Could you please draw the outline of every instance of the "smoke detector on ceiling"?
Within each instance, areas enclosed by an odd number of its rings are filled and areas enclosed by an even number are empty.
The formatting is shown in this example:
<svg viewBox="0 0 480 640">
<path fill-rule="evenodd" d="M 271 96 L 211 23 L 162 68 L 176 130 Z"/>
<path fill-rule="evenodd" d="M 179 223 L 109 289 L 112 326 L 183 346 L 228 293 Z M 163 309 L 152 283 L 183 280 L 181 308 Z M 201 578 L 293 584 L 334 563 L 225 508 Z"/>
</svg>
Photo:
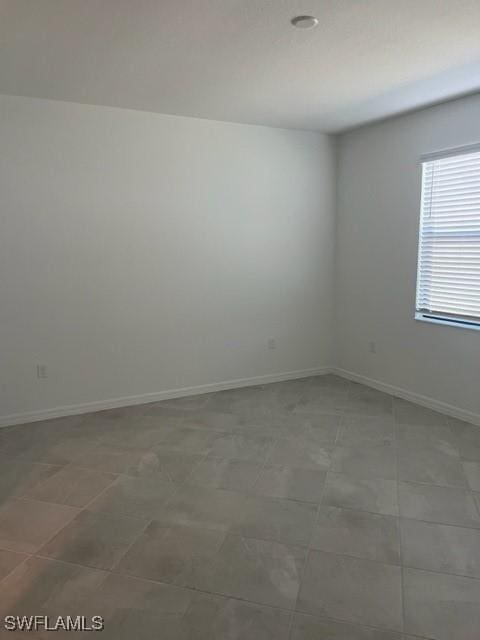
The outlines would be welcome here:
<svg viewBox="0 0 480 640">
<path fill-rule="evenodd" d="M 295 28 L 302 29 L 309 29 L 317 26 L 319 22 L 317 18 L 313 16 L 302 15 L 292 18 L 291 23 Z"/>
</svg>

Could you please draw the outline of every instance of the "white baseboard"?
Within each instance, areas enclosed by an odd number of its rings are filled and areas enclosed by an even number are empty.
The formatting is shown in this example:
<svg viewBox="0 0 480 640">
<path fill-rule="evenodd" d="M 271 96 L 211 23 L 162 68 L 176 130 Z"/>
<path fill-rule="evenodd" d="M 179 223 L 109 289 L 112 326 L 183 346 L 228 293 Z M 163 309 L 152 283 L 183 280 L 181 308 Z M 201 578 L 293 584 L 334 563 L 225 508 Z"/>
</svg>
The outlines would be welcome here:
<svg viewBox="0 0 480 640">
<path fill-rule="evenodd" d="M 455 418 L 480 426 L 480 415 L 443 402 L 430 397 L 426 396 L 359 374 L 339 368 L 333 367 L 330 372 L 352 381 L 357 382 L 392 395 L 399 398 L 410 401 L 425 407 L 442 413 Z"/>
<path fill-rule="evenodd" d="M 257 376 L 163 391 L 70 405 L 43 410 L 0 416 L 0 428 L 13 425 L 33 422 L 60 417 L 75 415 L 122 407 L 159 401 L 193 395 L 209 393 L 223 390 L 271 383 L 331 373 L 376 389 L 440 412 L 452 417 L 480 426 L 480 415 L 423 395 L 356 373 L 335 367 L 318 367 L 316 368 Z"/>
<path fill-rule="evenodd" d="M 206 384 L 138 395 L 128 396 L 79 404 L 67 405 L 44 410 L 33 411 L 0 416 L 0 427 L 33 422 L 49 419 L 87 413 L 139 404 L 143 404 L 192 395 L 196 395 L 231 389 L 277 382 L 325 374 L 331 372 L 331 367 L 318 367 L 316 368 L 264 375 Z"/>
</svg>

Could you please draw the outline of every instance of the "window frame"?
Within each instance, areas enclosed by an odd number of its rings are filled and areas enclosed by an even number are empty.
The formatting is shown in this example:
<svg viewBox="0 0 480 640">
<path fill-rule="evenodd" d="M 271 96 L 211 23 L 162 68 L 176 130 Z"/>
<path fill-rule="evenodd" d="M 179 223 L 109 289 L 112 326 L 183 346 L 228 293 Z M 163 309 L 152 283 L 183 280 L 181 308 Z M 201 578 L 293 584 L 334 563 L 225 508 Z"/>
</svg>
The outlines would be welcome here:
<svg viewBox="0 0 480 640">
<path fill-rule="evenodd" d="M 457 318 L 446 313 L 442 314 L 427 313 L 417 310 L 418 289 L 420 281 L 421 252 L 421 245 L 423 234 L 424 185 L 424 164 L 428 162 L 471 153 L 480 152 L 480 142 L 469 144 L 424 154 L 420 156 L 419 161 L 421 177 L 421 190 L 419 220 L 417 251 L 417 264 L 415 294 L 415 307 L 414 320 L 440 325 L 466 329 L 480 331 L 480 319 L 470 321 L 466 319 Z"/>
</svg>

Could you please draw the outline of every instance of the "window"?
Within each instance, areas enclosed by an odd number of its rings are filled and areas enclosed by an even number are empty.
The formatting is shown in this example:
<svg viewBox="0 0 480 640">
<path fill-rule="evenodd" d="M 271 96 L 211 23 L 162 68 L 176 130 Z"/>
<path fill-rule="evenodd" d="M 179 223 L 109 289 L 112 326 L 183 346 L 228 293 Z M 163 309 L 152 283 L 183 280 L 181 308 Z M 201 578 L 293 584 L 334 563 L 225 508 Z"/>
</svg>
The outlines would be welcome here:
<svg viewBox="0 0 480 640">
<path fill-rule="evenodd" d="M 422 186 L 416 303 L 416 319 L 480 329 L 480 144 L 453 151 L 427 156 L 422 159 Z"/>
</svg>

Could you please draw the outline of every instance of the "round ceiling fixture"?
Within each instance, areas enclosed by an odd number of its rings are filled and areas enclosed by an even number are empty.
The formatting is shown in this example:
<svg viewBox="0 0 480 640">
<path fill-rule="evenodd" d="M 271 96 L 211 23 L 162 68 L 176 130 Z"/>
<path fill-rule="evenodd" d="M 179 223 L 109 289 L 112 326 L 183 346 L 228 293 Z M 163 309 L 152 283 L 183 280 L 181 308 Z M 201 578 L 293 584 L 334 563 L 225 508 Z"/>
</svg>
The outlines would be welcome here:
<svg viewBox="0 0 480 640">
<path fill-rule="evenodd" d="M 316 17 L 312 16 L 304 15 L 294 17 L 291 21 L 292 25 L 296 28 L 303 29 L 309 29 L 317 26 L 319 21 Z"/>
</svg>

